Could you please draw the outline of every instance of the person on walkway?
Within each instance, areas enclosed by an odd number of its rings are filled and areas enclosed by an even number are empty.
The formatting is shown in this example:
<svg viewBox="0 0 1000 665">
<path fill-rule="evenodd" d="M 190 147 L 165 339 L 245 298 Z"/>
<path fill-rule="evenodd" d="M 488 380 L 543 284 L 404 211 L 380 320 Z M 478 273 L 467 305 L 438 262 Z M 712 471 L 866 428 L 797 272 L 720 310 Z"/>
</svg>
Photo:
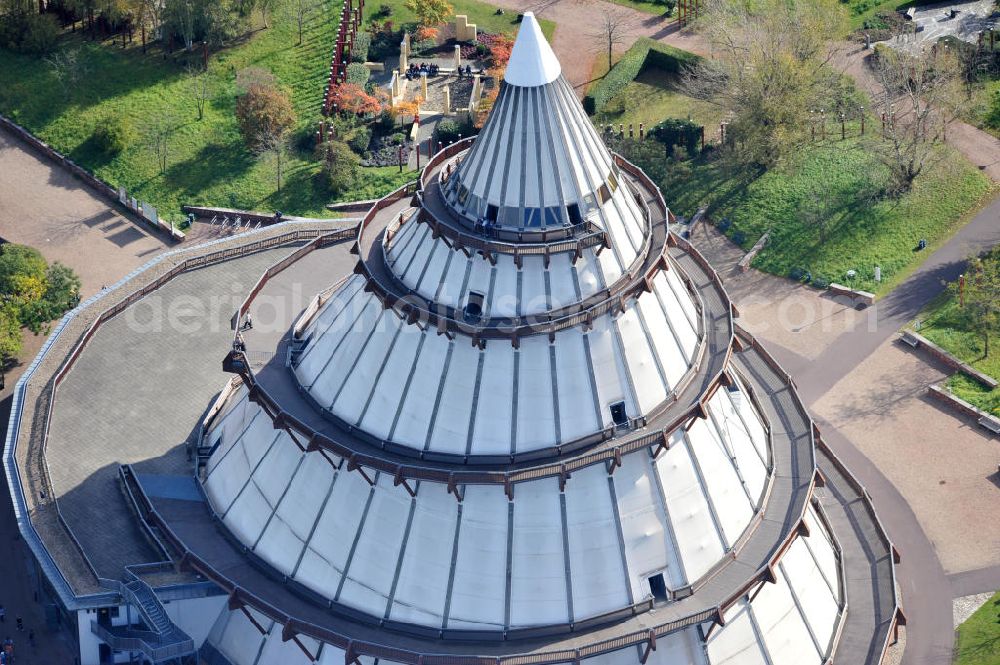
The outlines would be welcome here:
<svg viewBox="0 0 1000 665">
<path fill-rule="evenodd" d="M 5 609 L 3 605 L 0 605 L 0 623 L 5 623 L 6 610 Z"/>
<path fill-rule="evenodd" d="M 16 623 L 18 632 L 23 632 L 23 621 L 21 617 L 17 615 L 16 619 Z"/>
</svg>

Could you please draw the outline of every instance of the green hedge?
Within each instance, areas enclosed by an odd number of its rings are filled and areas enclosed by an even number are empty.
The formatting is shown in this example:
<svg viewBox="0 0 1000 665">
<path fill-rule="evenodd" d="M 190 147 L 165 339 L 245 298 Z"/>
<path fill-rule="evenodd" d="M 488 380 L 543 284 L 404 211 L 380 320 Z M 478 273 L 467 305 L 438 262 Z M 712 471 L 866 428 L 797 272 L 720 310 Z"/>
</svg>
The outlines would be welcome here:
<svg viewBox="0 0 1000 665">
<path fill-rule="evenodd" d="M 620 92 L 639 75 L 646 66 L 654 66 L 669 72 L 679 72 L 686 65 L 695 63 L 699 58 L 692 53 L 657 42 L 649 38 L 639 38 L 635 43 L 600 81 L 590 88 L 583 101 L 584 108 L 589 115 L 601 109 L 611 99 Z"/>
</svg>

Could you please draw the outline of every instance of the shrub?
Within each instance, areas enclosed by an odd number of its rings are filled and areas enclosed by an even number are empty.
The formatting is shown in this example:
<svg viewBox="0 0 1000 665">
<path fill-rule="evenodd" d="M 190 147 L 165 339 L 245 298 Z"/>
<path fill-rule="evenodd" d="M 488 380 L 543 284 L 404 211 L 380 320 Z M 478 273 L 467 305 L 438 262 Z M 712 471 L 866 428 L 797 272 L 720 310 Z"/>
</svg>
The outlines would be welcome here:
<svg viewBox="0 0 1000 665">
<path fill-rule="evenodd" d="M 116 156 L 127 148 L 134 140 L 134 132 L 130 123 L 127 119 L 115 116 L 107 116 L 98 122 L 93 132 L 92 137 L 97 147 L 107 156 Z"/>
<path fill-rule="evenodd" d="M 986 123 L 991 127 L 998 129 L 1000 129 L 1000 90 L 996 90 L 993 94 L 990 104 L 990 108 L 986 118 Z"/>
<path fill-rule="evenodd" d="M 277 89 L 254 83 L 236 102 L 236 115 L 241 134 L 247 146 L 252 150 L 259 149 L 269 138 L 282 135 L 294 126 L 296 119 L 291 103 L 287 96 Z"/>
<path fill-rule="evenodd" d="M 584 107 L 588 114 L 592 114 L 602 109 L 607 102 L 618 94 L 630 83 L 634 80 L 646 65 L 654 66 L 669 72 L 680 72 L 687 64 L 692 64 L 698 60 L 698 56 L 685 51 L 661 44 L 649 38 L 640 38 L 598 83 L 589 90 L 583 101 Z"/>
<path fill-rule="evenodd" d="M 318 175 L 323 186 L 334 196 L 339 195 L 349 190 L 356 182 L 358 171 L 358 158 L 347 144 L 333 139 L 322 144 L 317 149 L 317 155 L 323 164 Z"/>
<path fill-rule="evenodd" d="M 392 9 L 390 5 L 382 2 L 372 16 L 373 19 L 379 20 L 388 18 L 392 14 Z"/>
<path fill-rule="evenodd" d="M 725 233 L 732 225 L 731 221 L 727 218 L 723 218 L 717 223 L 717 228 L 720 232 Z"/>
<path fill-rule="evenodd" d="M 472 136 L 476 131 L 468 122 L 460 122 L 453 120 L 443 120 L 437 125 L 436 129 L 437 141 L 445 145 L 452 143 L 462 138 Z"/>
<path fill-rule="evenodd" d="M 689 156 L 697 153 L 699 143 L 703 127 L 688 119 L 668 118 L 651 128 L 649 133 L 658 141 L 666 145 L 669 153 L 673 154 L 673 146 L 682 146 Z"/>
<path fill-rule="evenodd" d="M 737 231 L 732 234 L 732 239 L 735 244 L 742 246 L 746 241 L 746 236 L 745 232 L 741 231 Z"/>
<path fill-rule="evenodd" d="M 350 83 L 361 86 L 365 86 L 370 77 L 370 72 L 366 66 L 358 62 L 354 62 L 348 65 L 346 74 L 347 76 L 347 82 Z"/>
<path fill-rule="evenodd" d="M 393 134 L 389 138 L 389 142 L 393 145 L 400 145 L 404 143 L 406 139 L 406 135 L 402 132 L 398 132 Z"/>
<path fill-rule="evenodd" d="M 351 51 L 351 60 L 355 63 L 362 63 L 367 61 L 372 41 L 371 34 L 360 30 L 355 36 L 353 45 Z"/>
<path fill-rule="evenodd" d="M 352 150 L 360 155 L 367 151 L 371 138 L 372 134 L 371 130 L 363 126 L 357 128 L 347 142 Z"/>
<path fill-rule="evenodd" d="M 811 285 L 816 288 L 822 290 L 829 288 L 831 281 L 829 278 L 821 276 L 816 276 L 811 280 Z"/>
</svg>

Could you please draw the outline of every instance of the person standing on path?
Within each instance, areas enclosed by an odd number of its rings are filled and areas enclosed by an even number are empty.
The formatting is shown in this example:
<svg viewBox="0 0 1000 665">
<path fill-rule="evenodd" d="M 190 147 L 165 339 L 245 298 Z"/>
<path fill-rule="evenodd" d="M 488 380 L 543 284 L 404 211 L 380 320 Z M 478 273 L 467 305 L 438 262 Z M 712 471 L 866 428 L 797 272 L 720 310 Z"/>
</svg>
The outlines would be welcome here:
<svg viewBox="0 0 1000 665">
<path fill-rule="evenodd" d="M 6 610 L 5 609 L 3 605 L 0 605 L 0 623 L 5 623 Z"/>
</svg>

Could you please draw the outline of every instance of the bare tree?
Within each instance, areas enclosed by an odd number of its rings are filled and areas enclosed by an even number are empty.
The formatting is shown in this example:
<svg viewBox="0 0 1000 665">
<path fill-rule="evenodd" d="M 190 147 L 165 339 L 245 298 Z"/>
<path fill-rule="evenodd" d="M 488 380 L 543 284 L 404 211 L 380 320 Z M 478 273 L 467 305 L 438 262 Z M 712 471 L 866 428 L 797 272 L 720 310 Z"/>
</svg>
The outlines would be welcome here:
<svg viewBox="0 0 1000 665">
<path fill-rule="evenodd" d="M 159 170 L 161 174 L 165 173 L 168 165 L 171 137 L 177 126 L 176 118 L 169 112 L 164 112 L 158 119 L 153 126 L 149 138 L 149 145 L 154 152 Z"/>
<path fill-rule="evenodd" d="M 289 140 L 289 131 L 270 127 L 263 127 L 256 137 L 254 152 L 259 159 L 271 161 L 274 165 L 275 169 L 277 191 L 281 193 L 283 176 Z"/>
<path fill-rule="evenodd" d="M 294 12 L 297 23 L 298 33 L 298 45 L 303 44 L 303 32 L 305 20 L 307 15 L 310 11 L 311 7 L 307 0 L 296 0 L 294 7 Z"/>
<path fill-rule="evenodd" d="M 696 26 L 710 46 L 713 57 L 700 60 L 683 74 L 683 86 L 688 94 L 716 105 L 729 114 L 726 137 L 736 156 L 749 165 L 767 168 L 807 139 L 809 110 L 813 108 L 837 108 L 842 100 L 835 98 L 844 91 L 838 83 L 840 75 L 829 65 L 832 55 L 829 45 L 830 36 L 842 33 L 845 20 L 839 0 L 813 0 L 794 2 L 779 0 L 759 0 L 752 3 L 733 2 L 729 0 L 703 0 Z"/>
<path fill-rule="evenodd" d="M 880 158 L 889 169 L 892 180 L 892 193 L 898 195 L 910 190 L 915 179 L 942 153 L 937 146 L 946 139 L 946 125 L 958 115 L 965 97 L 961 88 L 961 66 L 956 55 L 943 48 L 934 48 L 924 50 L 880 48 L 874 60 L 873 72 L 875 83 L 871 92 L 876 111 L 882 114 L 884 130 Z"/>
<path fill-rule="evenodd" d="M 80 58 L 80 48 L 68 48 L 59 51 L 46 58 L 59 85 L 65 93 L 68 99 L 71 98 L 86 75 L 87 68 L 85 62 Z"/>
<path fill-rule="evenodd" d="M 213 97 L 213 89 L 210 78 L 207 72 L 196 66 L 189 66 L 187 69 L 188 81 L 188 88 L 193 99 L 194 99 L 198 114 L 198 120 L 202 120 L 207 103 Z"/>
<path fill-rule="evenodd" d="M 624 45 L 629 34 L 634 26 L 634 18 L 623 10 L 611 9 L 604 9 L 598 20 L 598 26 L 592 37 L 607 48 L 608 69 L 611 69 L 613 62 L 613 52 L 615 48 Z"/>
</svg>

